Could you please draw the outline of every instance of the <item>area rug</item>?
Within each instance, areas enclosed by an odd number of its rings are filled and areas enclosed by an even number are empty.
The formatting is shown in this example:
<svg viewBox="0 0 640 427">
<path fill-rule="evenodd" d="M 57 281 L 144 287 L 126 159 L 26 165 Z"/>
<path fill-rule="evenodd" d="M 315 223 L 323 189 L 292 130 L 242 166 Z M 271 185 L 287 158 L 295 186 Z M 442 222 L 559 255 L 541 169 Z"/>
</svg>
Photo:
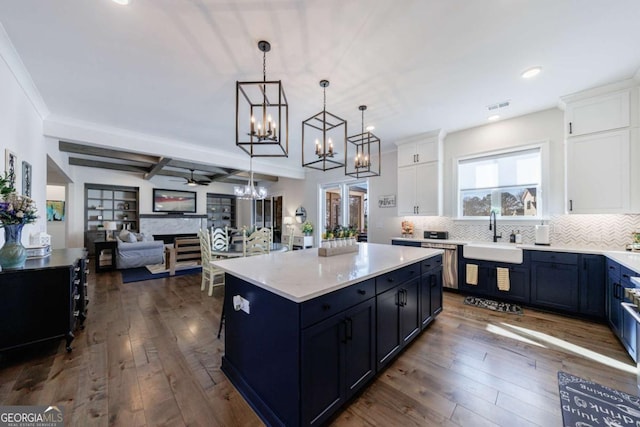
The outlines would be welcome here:
<svg viewBox="0 0 640 427">
<path fill-rule="evenodd" d="M 638 396 L 628 394 L 561 371 L 558 371 L 558 381 L 563 419 L 563 426 L 580 427 L 602 426 L 611 427 L 640 426 L 640 400 Z"/>
<path fill-rule="evenodd" d="M 522 308 L 515 304 L 500 302 L 488 299 L 469 296 L 465 298 L 464 303 L 465 304 L 488 309 L 493 311 L 510 313 L 517 314 L 522 314 L 523 312 Z"/>
<path fill-rule="evenodd" d="M 120 271 L 123 283 L 128 283 L 149 280 L 169 277 L 169 270 L 155 274 L 151 273 L 146 267 L 139 267 L 137 268 L 133 268 L 121 270 Z M 197 274 L 201 272 L 201 266 L 198 266 L 190 268 L 177 269 L 175 276 L 179 276 L 193 274 Z"/>
</svg>

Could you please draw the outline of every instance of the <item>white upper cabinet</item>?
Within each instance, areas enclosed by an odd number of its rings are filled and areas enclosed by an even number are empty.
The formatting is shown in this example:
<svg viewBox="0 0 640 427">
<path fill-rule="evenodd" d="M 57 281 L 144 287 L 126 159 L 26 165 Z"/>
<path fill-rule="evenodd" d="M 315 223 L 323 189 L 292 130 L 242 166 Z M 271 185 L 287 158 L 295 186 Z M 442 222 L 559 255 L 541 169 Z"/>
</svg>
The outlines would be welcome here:
<svg viewBox="0 0 640 427">
<path fill-rule="evenodd" d="M 602 214 L 639 212 L 640 204 L 638 174 L 630 165 L 638 164 L 640 153 L 638 143 L 638 121 L 634 115 L 638 114 L 638 92 L 637 83 L 620 83 L 590 90 L 564 98 L 566 105 L 565 115 L 566 133 L 566 211 L 572 214 Z"/>
<path fill-rule="evenodd" d="M 572 102 L 567 104 L 565 112 L 566 131 L 568 136 L 578 136 L 603 131 L 623 128 L 630 126 L 630 90 L 625 90 L 609 94 L 592 97 L 578 101 Z"/>
<path fill-rule="evenodd" d="M 430 137 L 428 140 L 418 142 L 414 142 L 398 145 L 398 167 L 408 166 L 416 164 L 438 161 L 439 157 L 438 140 Z"/>
<path fill-rule="evenodd" d="M 408 216 L 417 215 L 430 216 L 441 215 L 442 209 L 442 158 L 441 154 L 444 135 L 442 131 L 438 130 L 420 135 L 412 140 L 398 143 L 398 165 L 397 174 L 398 190 L 397 207 L 399 216 Z"/>
<path fill-rule="evenodd" d="M 567 142 L 567 184 L 568 208 L 569 213 L 578 214 L 626 213 L 630 211 L 630 132 L 629 129 L 599 133 L 572 138 Z"/>
</svg>

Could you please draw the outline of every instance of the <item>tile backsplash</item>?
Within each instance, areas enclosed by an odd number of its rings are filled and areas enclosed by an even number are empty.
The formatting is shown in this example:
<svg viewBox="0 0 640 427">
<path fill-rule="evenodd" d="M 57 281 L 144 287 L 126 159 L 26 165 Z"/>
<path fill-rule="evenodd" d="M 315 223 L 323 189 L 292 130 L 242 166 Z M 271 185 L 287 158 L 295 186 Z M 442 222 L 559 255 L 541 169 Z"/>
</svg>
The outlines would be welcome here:
<svg viewBox="0 0 640 427">
<path fill-rule="evenodd" d="M 601 215 L 556 215 L 544 222 L 550 225 L 550 239 L 552 245 L 587 247 L 614 250 L 622 250 L 632 241 L 631 234 L 636 231 L 640 231 L 640 215 L 624 215 L 605 214 Z M 414 222 L 415 236 L 420 238 L 425 230 L 449 231 L 449 239 L 490 241 L 493 234 L 488 228 L 488 221 L 473 223 L 462 221 L 456 221 L 447 217 L 407 217 L 406 219 Z M 535 225 L 499 224 L 502 220 L 498 219 L 498 234 L 502 234 L 502 242 L 508 242 L 512 230 L 520 230 L 524 244 L 535 244 Z"/>
</svg>

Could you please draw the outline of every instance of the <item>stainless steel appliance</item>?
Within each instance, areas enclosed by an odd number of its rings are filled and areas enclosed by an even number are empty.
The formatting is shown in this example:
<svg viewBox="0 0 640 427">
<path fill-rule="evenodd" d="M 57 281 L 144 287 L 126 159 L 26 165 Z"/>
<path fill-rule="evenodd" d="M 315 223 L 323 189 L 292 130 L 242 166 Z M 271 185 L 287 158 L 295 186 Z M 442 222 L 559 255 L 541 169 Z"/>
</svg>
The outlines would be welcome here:
<svg viewBox="0 0 640 427">
<path fill-rule="evenodd" d="M 444 250 L 443 263 L 443 287 L 454 289 L 458 289 L 458 280 L 457 273 L 458 269 L 457 252 L 457 245 L 455 244 L 442 242 L 422 242 L 420 247 Z M 448 232 L 428 231 L 424 231 L 423 235 L 425 239 L 429 239 L 444 240 L 448 239 Z"/>
</svg>

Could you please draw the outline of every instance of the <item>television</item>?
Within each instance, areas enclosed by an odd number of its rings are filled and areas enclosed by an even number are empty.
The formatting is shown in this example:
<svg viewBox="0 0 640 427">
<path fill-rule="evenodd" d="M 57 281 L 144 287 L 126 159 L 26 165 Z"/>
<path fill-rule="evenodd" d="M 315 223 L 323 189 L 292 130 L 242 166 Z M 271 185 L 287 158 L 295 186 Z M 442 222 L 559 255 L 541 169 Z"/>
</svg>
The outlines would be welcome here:
<svg viewBox="0 0 640 427">
<path fill-rule="evenodd" d="M 153 189 L 153 212 L 184 213 L 196 213 L 196 197 L 197 193 L 193 191 L 186 191 L 162 189 Z"/>
</svg>

